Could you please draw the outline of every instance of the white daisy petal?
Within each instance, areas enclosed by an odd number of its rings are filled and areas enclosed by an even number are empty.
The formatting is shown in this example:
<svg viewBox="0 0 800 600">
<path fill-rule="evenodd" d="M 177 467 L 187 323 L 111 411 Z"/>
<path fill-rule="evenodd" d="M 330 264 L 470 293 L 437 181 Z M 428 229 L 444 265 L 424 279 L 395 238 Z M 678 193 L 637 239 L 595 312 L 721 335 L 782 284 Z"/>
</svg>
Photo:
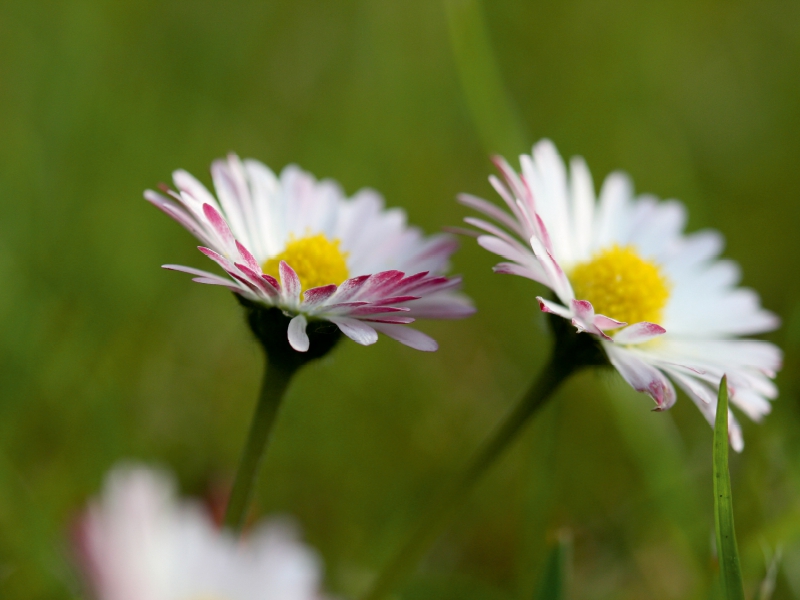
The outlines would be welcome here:
<svg viewBox="0 0 800 600">
<path fill-rule="evenodd" d="M 574 259 L 579 261 L 586 260 L 590 257 L 591 251 L 592 231 L 595 207 L 595 194 L 591 174 L 584 160 L 580 157 L 574 157 L 570 164 L 572 177 L 571 178 L 572 213 L 574 222 L 572 234 L 575 253 Z"/>
<path fill-rule="evenodd" d="M 667 333 L 665 329 L 659 325 L 647 322 L 641 322 L 626 327 L 613 336 L 614 343 L 623 344 L 640 344 Z"/>
<path fill-rule="evenodd" d="M 399 325 L 380 323 L 375 323 L 371 325 L 377 330 L 407 346 L 422 351 L 432 352 L 438 350 L 438 344 L 434 339 L 419 331 L 412 328 Z"/>
<path fill-rule="evenodd" d="M 627 228 L 630 216 L 628 211 L 632 194 L 632 185 L 629 178 L 621 173 L 612 173 L 606 179 L 601 189 L 596 215 L 595 228 L 593 233 L 592 250 L 605 247 L 619 239 L 619 233 L 627 233 Z"/>
<path fill-rule="evenodd" d="M 178 190 L 186 193 L 197 201 L 200 206 L 203 204 L 209 204 L 220 211 L 220 207 L 213 195 L 208 190 L 205 186 L 189 173 L 183 170 L 176 170 L 173 174 L 173 180 Z"/>
<path fill-rule="evenodd" d="M 546 300 L 541 297 L 536 297 L 542 312 L 555 314 L 566 319 L 572 319 L 572 313 L 569 309 L 554 302 Z"/>
<path fill-rule="evenodd" d="M 531 237 L 530 242 L 533 249 L 534 255 L 540 263 L 550 283 L 550 286 L 562 302 L 567 303 L 574 299 L 575 296 L 569 280 L 560 266 L 546 249 L 543 243 L 537 237 Z"/>
<path fill-rule="evenodd" d="M 636 390 L 648 394 L 656 403 L 656 411 L 662 411 L 671 408 L 676 399 L 675 391 L 672 385 L 663 372 L 637 357 L 623 348 L 604 344 L 607 353 L 610 361 L 628 383 Z"/>
<path fill-rule="evenodd" d="M 370 345 L 377 342 L 378 336 L 375 328 L 362 321 L 353 318 L 343 317 L 330 317 L 329 320 L 338 326 L 342 333 L 357 343 L 364 345 Z"/>
<path fill-rule="evenodd" d="M 306 332 L 307 322 L 306 317 L 301 314 L 292 318 L 289 324 L 287 333 L 289 342 L 292 348 L 299 352 L 304 352 L 308 351 L 310 345 L 310 341 Z"/>
<path fill-rule="evenodd" d="M 218 528 L 209 513 L 199 502 L 178 500 L 175 483 L 168 474 L 136 465 L 117 467 L 108 475 L 102 495 L 91 503 L 79 522 L 76 553 L 94 595 L 99 600 L 219 598 L 233 600 L 250 600 L 256 598 L 280 598 L 284 600 L 324 600 L 320 590 L 322 567 L 318 554 L 302 543 L 293 524 L 285 519 L 276 519 L 256 524 L 248 535 L 246 544 L 237 543 L 229 533 Z"/>
</svg>

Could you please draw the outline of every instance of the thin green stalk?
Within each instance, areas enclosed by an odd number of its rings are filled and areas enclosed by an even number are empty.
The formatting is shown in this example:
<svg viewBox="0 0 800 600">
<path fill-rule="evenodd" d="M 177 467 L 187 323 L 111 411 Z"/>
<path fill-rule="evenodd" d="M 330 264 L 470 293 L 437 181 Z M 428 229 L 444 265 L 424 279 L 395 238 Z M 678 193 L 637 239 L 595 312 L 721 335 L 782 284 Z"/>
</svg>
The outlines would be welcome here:
<svg viewBox="0 0 800 600">
<path fill-rule="evenodd" d="M 738 549 L 735 535 L 730 478 L 728 463 L 729 442 L 728 437 L 728 394 L 727 377 L 723 377 L 720 384 L 715 422 L 713 447 L 714 507 L 717 548 L 720 570 L 720 580 L 725 600 L 744 600 L 744 595 Z"/>
<path fill-rule="evenodd" d="M 517 437 L 524 426 L 564 380 L 582 364 L 565 358 L 563 352 L 554 352 L 553 357 L 527 392 L 464 469 L 449 482 L 423 514 L 414 530 L 400 550 L 381 573 L 362 600 L 378 600 L 384 597 L 409 575 L 449 518 L 464 500 L 467 494 Z"/>
<path fill-rule="evenodd" d="M 534 596 L 534 600 L 562 600 L 566 595 L 568 571 L 572 544 L 571 536 L 566 532 L 562 532 L 550 552 L 543 569 L 537 590 Z"/>
<path fill-rule="evenodd" d="M 237 473 L 227 507 L 224 525 L 237 534 L 241 532 L 255 485 L 258 473 L 280 405 L 296 368 L 287 368 L 268 360 L 254 416 L 252 420 L 246 443 L 242 453 Z"/>
<path fill-rule="evenodd" d="M 479 0 L 444 0 L 452 50 L 466 103 L 483 145 L 487 152 L 514 155 L 530 149 L 519 114 L 505 86 L 497 64 Z"/>
</svg>

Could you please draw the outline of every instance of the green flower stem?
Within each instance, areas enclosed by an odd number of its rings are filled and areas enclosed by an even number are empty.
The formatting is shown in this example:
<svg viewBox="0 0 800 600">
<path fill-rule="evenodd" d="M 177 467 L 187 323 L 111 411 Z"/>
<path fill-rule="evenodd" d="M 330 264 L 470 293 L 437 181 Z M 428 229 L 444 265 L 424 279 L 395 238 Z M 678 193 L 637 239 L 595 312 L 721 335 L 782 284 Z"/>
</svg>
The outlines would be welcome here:
<svg viewBox="0 0 800 600">
<path fill-rule="evenodd" d="M 400 550 L 383 570 L 362 600 L 381 600 L 410 574 L 454 511 L 464 500 L 471 489 L 513 442 L 530 419 L 545 403 L 562 382 L 582 367 L 597 363 L 596 347 L 587 334 L 577 335 L 572 331 L 556 336 L 556 348 L 549 362 L 543 369 L 529 390 L 520 400 L 463 470 L 450 481 L 423 514 L 414 530 Z"/>
<path fill-rule="evenodd" d="M 297 369 L 267 360 L 263 381 L 255 412 L 241 457 L 236 477 L 229 500 L 225 517 L 224 525 L 236 534 L 241 532 L 260 468 L 281 403 L 292 377 Z"/>
</svg>

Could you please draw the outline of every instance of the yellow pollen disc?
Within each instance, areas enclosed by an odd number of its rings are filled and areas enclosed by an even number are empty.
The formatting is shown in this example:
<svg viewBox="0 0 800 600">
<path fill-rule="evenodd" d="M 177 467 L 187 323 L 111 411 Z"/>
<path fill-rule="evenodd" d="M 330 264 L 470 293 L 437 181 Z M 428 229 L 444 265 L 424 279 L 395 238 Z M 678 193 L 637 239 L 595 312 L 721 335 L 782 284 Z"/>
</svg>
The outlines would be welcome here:
<svg viewBox="0 0 800 600">
<path fill-rule="evenodd" d="M 283 251 L 278 255 L 265 261 L 262 266 L 263 272 L 279 279 L 279 264 L 283 260 L 294 269 L 300 280 L 303 291 L 313 288 L 331 284 L 339 285 L 349 277 L 346 261 L 348 253 L 341 251 L 339 240 L 329 240 L 323 233 L 296 239 L 291 236 Z"/>
<path fill-rule="evenodd" d="M 577 299 L 585 299 L 592 303 L 595 312 L 629 324 L 645 321 L 659 323 L 669 297 L 670 284 L 656 263 L 641 258 L 631 246 L 622 247 L 615 245 L 596 253 L 591 260 L 579 264 L 572 269 L 569 276 Z"/>
</svg>

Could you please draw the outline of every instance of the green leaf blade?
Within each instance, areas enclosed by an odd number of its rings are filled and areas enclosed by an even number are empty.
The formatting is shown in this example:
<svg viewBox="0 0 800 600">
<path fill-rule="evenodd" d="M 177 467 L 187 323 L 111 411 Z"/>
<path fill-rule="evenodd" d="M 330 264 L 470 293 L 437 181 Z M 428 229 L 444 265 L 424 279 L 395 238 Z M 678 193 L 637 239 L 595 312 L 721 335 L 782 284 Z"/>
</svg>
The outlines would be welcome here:
<svg viewBox="0 0 800 600">
<path fill-rule="evenodd" d="M 565 596 L 568 561 L 571 553 L 571 540 L 569 535 L 562 534 L 550 552 L 541 575 L 540 581 L 533 600 L 562 600 Z"/>
<path fill-rule="evenodd" d="M 444 0 L 452 48 L 466 103 L 479 136 L 486 150 L 491 154 L 517 155 L 522 152 L 530 152 L 531 146 L 527 139 L 521 119 L 503 80 L 494 55 L 490 38 L 484 18 L 480 0 Z"/>
<path fill-rule="evenodd" d="M 713 456 L 714 497 L 715 528 L 720 570 L 720 580 L 725 600 L 744 600 L 744 595 L 738 551 L 735 534 L 730 478 L 728 463 L 729 444 L 728 439 L 728 394 L 727 377 L 724 375 L 720 384 L 715 422 Z"/>
</svg>

